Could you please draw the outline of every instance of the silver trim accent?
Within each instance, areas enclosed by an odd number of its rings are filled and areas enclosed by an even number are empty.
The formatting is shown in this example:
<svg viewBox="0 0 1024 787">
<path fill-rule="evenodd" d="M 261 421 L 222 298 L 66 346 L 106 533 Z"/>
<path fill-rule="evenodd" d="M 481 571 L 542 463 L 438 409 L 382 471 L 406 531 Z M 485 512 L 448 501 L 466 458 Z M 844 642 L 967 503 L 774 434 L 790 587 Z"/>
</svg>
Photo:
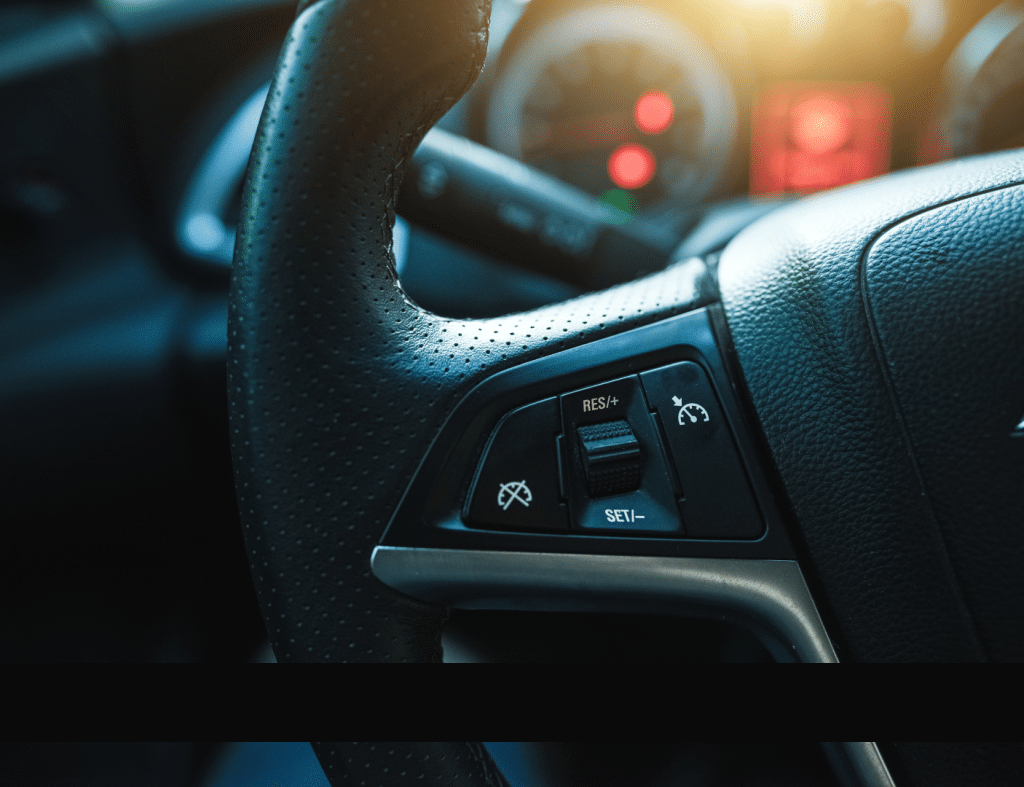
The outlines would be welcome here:
<svg viewBox="0 0 1024 787">
<path fill-rule="evenodd" d="M 795 561 L 527 553 L 376 546 L 371 557 L 371 570 L 380 581 L 396 590 L 427 602 L 469 609 L 494 609 L 687 613 L 728 619 L 754 630 L 777 660 L 832 663 L 838 661 L 799 566 Z"/>
<path fill-rule="evenodd" d="M 235 239 L 235 228 L 226 226 L 223 218 L 244 176 L 269 88 L 269 82 L 256 91 L 225 125 L 204 156 L 192 177 L 184 197 L 177 224 L 178 242 L 184 250 L 195 257 L 230 266 L 232 261 Z"/>
<path fill-rule="evenodd" d="M 863 787 L 895 787 L 895 784 L 886 766 L 876 743 L 872 742 L 844 742 L 842 745 L 845 750 L 848 761 L 856 777 Z"/>
</svg>

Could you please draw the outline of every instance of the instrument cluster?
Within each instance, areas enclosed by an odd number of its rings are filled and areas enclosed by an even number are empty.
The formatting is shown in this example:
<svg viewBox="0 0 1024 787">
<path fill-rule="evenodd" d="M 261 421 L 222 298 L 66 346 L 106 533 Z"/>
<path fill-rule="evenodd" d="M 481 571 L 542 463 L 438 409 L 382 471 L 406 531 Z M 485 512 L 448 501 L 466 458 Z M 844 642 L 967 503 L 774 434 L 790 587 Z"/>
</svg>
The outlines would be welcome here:
<svg viewBox="0 0 1024 787">
<path fill-rule="evenodd" d="M 717 199 L 759 194 L 805 194 L 954 155 L 946 134 L 947 117 L 964 109 L 949 106 L 954 63 L 972 34 L 990 49 L 1006 35 L 1007 18 L 1017 19 L 1013 4 L 952 4 L 945 0 L 727 0 L 714 5 L 678 0 L 646 0 L 642 3 L 548 0 L 495 0 L 495 18 L 515 17 L 506 35 L 499 25 L 492 33 L 492 46 L 498 45 L 473 106 L 474 136 L 496 150 L 515 157 L 629 212 L 648 212 L 667 206 L 688 209 Z M 1001 25 L 984 27 L 992 15 L 1003 19 Z"/>
</svg>

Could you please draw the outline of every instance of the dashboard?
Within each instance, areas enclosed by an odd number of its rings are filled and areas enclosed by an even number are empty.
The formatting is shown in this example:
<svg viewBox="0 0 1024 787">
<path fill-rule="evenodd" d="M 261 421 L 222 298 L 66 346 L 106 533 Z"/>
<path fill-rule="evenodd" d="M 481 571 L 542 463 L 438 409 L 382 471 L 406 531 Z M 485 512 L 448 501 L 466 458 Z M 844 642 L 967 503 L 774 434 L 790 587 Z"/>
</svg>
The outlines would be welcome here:
<svg viewBox="0 0 1024 787">
<path fill-rule="evenodd" d="M 463 133 L 599 195 L 612 187 L 627 191 L 643 207 L 668 197 L 691 204 L 748 194 L 807 193 L 950 156 L 941 127 L 956 101 L 953 82 L 969 80 L 967 60 L 984 58 L 1021 19 L 1019 7 L 920 0 L 730 0 L 716 5 L 663 0 L 638 4 L 536 0 L 496 4 L 517 19 L 506 37 L 495 40 L 481 84 L 468 101 Z M 623 145 L 649 148 L 651 170 L 630 178 L 616 172 L 614 154 Z M 773 167 L 772 158 L 802 157 L 819 175 L 772 180 L 762 171 Z M 869 159 L 862 170 L 843 171 L 836 161 L 864 151 Z M 641 117 L 644 110 L 658 113 L 660 100 L 664 119 Z"/>
<path fill-rule="evenodd" d="M 507 39 L 500 41 L 486 97 L 479 101 L 470 133 L 495 148 L 532 163 L 594 193 L 615 186 L 630 190 L 643 206 L 667 195 L 692 203 L 739 194 L 790 191 L 802 194 L 942 158 L 930 137 L 945 108 L 935 106 L 952 78 L 951 45 L 964 37 L 979 10 L 934 0 L 887 2 L 733 0 L 713 6 L 675 1 L 640 4 L 542 2 L 528 3 Z M 650 172 L 632 180 L 616 173 L 613 153 L 623 144 L 647 146 L 652 154 Z M 818 177 L 765 178 L 773 157 L 806 157 L 807 168 L 819 170 Z M 834 165 L 843 153 L 866 153 L 864 169 L 845 172 Z M 1003 4 L 986 24 L 995 29 L 1019 18 L 1019 10 Z M 657 111 L 661 101 L 664 120 L 642 118 L 643 112 Z M 964 48 L 982 48 L 978 33 Z"/>
<path fill-rule="evenodd" d="M 716 251 L 742 226 L 783 202 L 874 176 L 959 155 L 1012 146 L 1015 120 L 1002 118 L 1009 128 L 996 143 L 964 140 L 965 117 L 978 117 L 988 105 L 1015 101 L 1007 84 L 1019 81 L 1011 52 L 1003 53 L 996 91 L 981 97 L 976 71 L 1024 18 L 1019 5 L 951 5 L 938 0 L 852 2 L 848 0 L 731 0 L 715 7 L 673 0 L 640 3 L 494 0 L 488 56 L 480 79 L 438 126 L 570 186 L 638 224 L 647 218 L 671 229 L 670 247 L 711 225 L 719 230 L 687 251 L 700 254 Z M 216 130 L 187 175 L 176 218 L 177 243 L 187 256 L 230 264 L 242 177 L 274 63 L 274 46 L 238 81 L 261 83 L 241 101 L 235 85 L 197 125 Z M 541 299 L 558 300 L 580 290 L 544 280 L 544 265 L 533 266 L 541 278 L 499 274 L 514 302 L 458 306 L 421 289 L 419 271 L 439 257 L 463 259 L 477 269 L 490 263 L 468 249 L 449 247 L 414 216 L 411 224 L 400 217 L 395 234 L 396 259 L 411 295 L 426 307 L 455 316 L 479 316 L 538 305 L 525 291 L 542 291 Z M 439 187 L 437 166 L 418 173 L 421 193 Z M 494 293 L 495 281 L 481 288 L 475 280 L 471 293 Z M 412 266 L 405 270 L 410 242 L 416 247 Z"/>
<path fill-rule="evenodd" d="M 270 77 L 296 6 L 271 0 L 98 0 L 7 4 L 0 11 L 0 99 L 14 111 L 0 113 L 0 493 L 7 502 L 0 546 L 0 624 L 7 658 L 28 660 L 241 660 L 265 657 L 265 636 L 241 539 L 228 451 L 224 364 L 227 287 L 243 178 Z M 1024 144 L 1024 12 L 1019 4 L 933 0 L 766 0 L 607 2 L 493 0 L 489 50 L 481 76 L 438 126 L 485 149 L 509 172 L 521 165 L 572 189 L 572 196 L 642 229 L 647 221 L 670 229 L 663 263 L 682 253 L 712 258 L 745 225 L 781 204 L 873 175 Z M 512 313 L 575 296 L 583 285 L 459 241 L 399 211 L 393 243 L 401 284 L 413 301 L 446 317 L 482 317 Z M 693 660 L 763 657 L 755 643 L 700 629 L 720 650 L 693 650 Z M 424 166 L 406 188 L 439 189 L 444 174 Z M 532 636 L 506 622 L 488 636 Z M 449 650 L 472 656 L 481 641 Z"/>
</svg>

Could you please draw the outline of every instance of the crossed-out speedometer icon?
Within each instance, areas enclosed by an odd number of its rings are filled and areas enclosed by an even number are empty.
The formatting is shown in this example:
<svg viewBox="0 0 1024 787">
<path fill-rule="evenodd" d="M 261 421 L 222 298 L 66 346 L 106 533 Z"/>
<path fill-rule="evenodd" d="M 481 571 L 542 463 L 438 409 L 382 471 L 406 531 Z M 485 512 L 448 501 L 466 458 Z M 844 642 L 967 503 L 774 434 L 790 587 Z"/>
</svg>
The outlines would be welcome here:
<svg viewBox="0 0 1024 787">
<path fill-rule="evenodd" d="M 502 509 L 507 511 L 510 505 L 516 500 L 527 508 L 532 500 L 532 494 L 525 481 L 525 480 L 500 484 L 497 499 L 498 504 Z"/>
</svg>

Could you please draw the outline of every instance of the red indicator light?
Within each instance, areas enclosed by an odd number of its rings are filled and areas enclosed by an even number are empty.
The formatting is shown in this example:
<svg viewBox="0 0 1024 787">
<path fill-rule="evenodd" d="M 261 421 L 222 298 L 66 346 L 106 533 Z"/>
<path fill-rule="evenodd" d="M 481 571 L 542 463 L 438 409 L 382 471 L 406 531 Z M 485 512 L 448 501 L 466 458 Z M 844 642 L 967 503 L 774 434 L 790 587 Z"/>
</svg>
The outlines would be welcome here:
<svg viewBox="0 0 1024 787">
<path fill-rule="evenodd" d="M 819 154 L 830 153 L 840 148 L 848 141 L 851 131 L 851 108 L 845 103 L 830 95 L 816 95 L 792 107 L 790 112 L 792 137 L 798 146 L 812 153 Z"/>
<path fill-rule="evenodd" d="M 674 110 L 672 101 L 665 93 L 658 91 L 650 91 L 641 96 L 637 101 L 634 112 L 635 121 L 638 129 L 643 132 L 650 134 L 657 134 L 666 130 L 672 122 Z"/>
<path fill-rule="evenodd" d="M 624 144 L 613 151 L 609 158 L 608 165 L 609 174 L 613 182 L 618 186 L 624 189 L 637 189 L 647 184 L 654 176 L 656 169 L 656 163 L 654 155 L 645 146 L 632 144 Z"/>
<path fill-rule="evenodd" d="M 888 170 L 890 145 L 890 103 L 885 91 L 870 83 L 806 83 L 792 82 L 773 85 L 763 92 L 755 104 L 752 129 L 751 172 L 751 194 L 761 194 L 791 191 L 806 193 L 834 187 L 882 174 Z"/>
</svg>

